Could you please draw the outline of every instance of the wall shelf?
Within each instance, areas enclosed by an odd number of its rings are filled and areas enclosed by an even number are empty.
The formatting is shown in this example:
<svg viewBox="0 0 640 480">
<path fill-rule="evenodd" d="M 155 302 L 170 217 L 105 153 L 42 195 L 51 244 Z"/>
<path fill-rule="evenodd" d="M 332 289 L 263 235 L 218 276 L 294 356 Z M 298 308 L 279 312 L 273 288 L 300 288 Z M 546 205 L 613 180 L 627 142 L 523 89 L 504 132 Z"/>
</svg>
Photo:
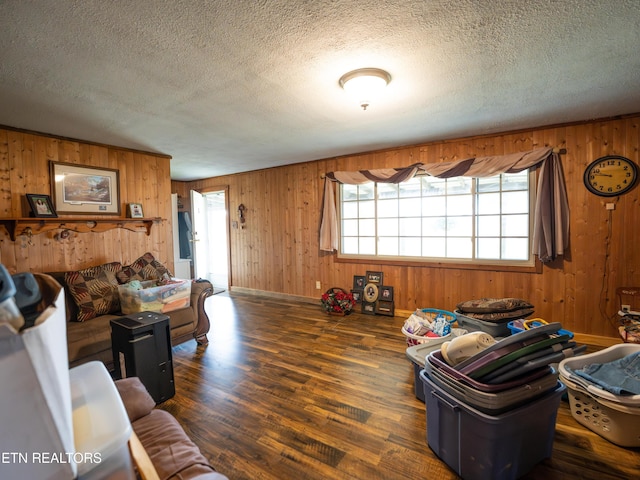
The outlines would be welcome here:
<svg viewBox="0 0 640 480">
<path fill-rule="evenodd" d="M 4 227 L 13 242 L 20 235 L 32 236 L 56 230 L 66 230 L 78 233 L 98 232 L 103 232 L 117 228 L 121 228 L 136 232 L 143 232 L 148 236 L 154 223 L 161 223 L 163 219 L 159 217 L 149 218 L 123 218 L 119 217 L 103 218 L 45 218 L 24 217 L 20 218 L 0 218 L 0 224 Z"/>
</svg>

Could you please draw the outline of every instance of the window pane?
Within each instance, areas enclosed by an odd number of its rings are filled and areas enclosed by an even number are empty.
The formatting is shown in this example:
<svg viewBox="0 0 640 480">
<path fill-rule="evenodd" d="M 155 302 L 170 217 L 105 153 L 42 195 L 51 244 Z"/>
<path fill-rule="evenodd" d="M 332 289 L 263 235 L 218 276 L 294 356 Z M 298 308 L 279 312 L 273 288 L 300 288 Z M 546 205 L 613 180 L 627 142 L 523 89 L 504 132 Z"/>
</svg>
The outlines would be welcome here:
<svg viewBox="0 0 640 480">
<path fill-rule="evenodd" d="M 502 191 L 515 190 L 528 190 L 529 182 L 529 174 L 526 170 L 518 173 L 510 174 L 502 174 Z"/>
<path fill-rule="evenodd" d="M 363 202 L 359 202 L 359 218 L 373 218 L 375 215 L 375 201 L 365 201 Z"/>
<path fill-rule="evenodd" d="M 421 182 L 419 178 L 414 177 L 414 178 L 406 182 L 399 184 L 399 193 L 400 197 L 420 197 L 421 193 Z"/>
<path fill-rule="evenodd" d="M 501 232 L 500 228 L 501 226 L 501 218 L 498 214 L 494 216 L 484 216 L 478 217 L 477 224 L 477 235 L 481 237 L 492 237 L 499 236 Z"/>
<path fill-rule="evenodd" d="M 398 199 L 393 199 L 389 200 L 378 200 L 378 217 L 397 217 L 399 212 L 398 209 Z"/>
<path fill-rule="evenodd" d="M 447 196 L 447 215 L 468 215 L 472 213 L 472 202 L 473 198 L 472 195 L 457 195 L 453 196 Z"/>
<path fill-rule="evenodd" d="M 398 185 L 394 184 L 384 183 L 379 183 L 378 186 L 378 198 L 382 199 L 389 198 L 398 198 Z"/>
<path fill-rule="evenodd" d="M 510 237 L 521 236 L 528 236 L 529 226 L 529 219 L 528 215 L 509 215 L 503 217 L 502 222 L 502 235 Z"/>
<path fill-rule="evenodd" d="M 421 206 L 422 202 L 420 198 L 404 198 L 399 201 L 399 208 L 401 216 L 417 216 L 421 215 Z"/>
<path fill-rule="evenodd" d="M 433 217 L 431 218 L 423 218 L 422 223 L 423 226 L 422 231 L 423 236 L 446 236 L 446 217 Z"/>
<path fill-rule="evenodd" d="M 360 252 L 358 253 L 362 254 L 375 255 L 375 237 L 360 237 L 359 246 Z"/>
<path fill-rule="evenodd" d="M 447 258 L 471 258 L 472 254 L 472 244 L 470 238 L 447 238 Z"/>
<path fill-rule="evenodd" d="M 502 258 L 508 260 L 523 260 L 528 258 L 529 243 L 528 239 L 514 238 L 504 238 L 502 245 Z"/>
<path fill-rule="evenodd" d="M 342 225 L 342 234 L 345 236 L 357 236 L 358 234 L 358 220 L 343 220 Z"/>
<path fill-rule="evenodd" d="M 473 179 L 464 177 L 457 177 L 453 178 L 447 179 L 447 187 L 446 189 L 447 195 L 457 194 L 470 193 L 473 181 Z"/>
<path fill-rule="evenodd" d="M 510 192 L 502 194 L 502 213 L 524 213 L 528 212 L 529 208 L 529 201 L 528 192 L 524 191 L 518 192 Z"/>
<path fill-rule="evenodd" d="M 358 216 L 358 203 L 356 202 L 344 202 L 342 205 L 342 217 L 345 218 L 357 218 Z"/>
<path fill-rule="evenodd" d="M 418 237 L 400 237 L 400 250 L 399 254 L 405 256 L 420 256 L 421 252 L 421 239 Z"/>
<path fill-rule="evenodd" d="M 382 219 L 378 220 L 378 235 L 382 237 L 383 236 L 392 236 L 397 237 L 399 232 L 398 227 L 398 221 L 397 217 L 392 219 Z"/>
<path fill-rule="evenodd" d="M 358 196 L 359 200 L 363 200 L 374 199 L 375 184 L 373 183 L 366 183 L 368 184 L 359 185 L 358 188 Z"/>
<path fill-rule="evenodd" d="M 423 238 L 422 244 L 423 246 L 423 250 L 422 255 L 429 257 L 445 257 L 446 253 L 446 242 L 445 238 L 441 237 L 442 238 Z"/>
<path fill-rule="evenodd" d="M 422 216 L 441 216 L 446 214 L 446 197 L 442 196 L 435 197 L 431 197 L 423 198 L 422 203 Z"/>
<path fill-rule="evenodd" d="M 477 251 L 476 253 L 478 258 L 491 259 L 500 259 L 500 238 L 481 238 L 477 240 Z"/>
<path fill-rule="evenodd" d="M 343 237 L 342 248 L 342 252 L 346 254 L 356 254 L 361 253 L 358 251 L 359 239 L 356 237 Z"/>
<path fill-rule="evenodd" d="M 446 195 L 446 180 L 433 177 L 422 177 L 423 195 L 428 196 Z"/>
<path fill-rule="evenodd" d="M 399 236 L 421 236 L 421 218 L 401 218 L 399 221 L 400 228 L 399 229 Z"/>
<path fill-rule="evenodd" d="M 375 219 L 366 219 L 364 220 L 359 220 L 359 235 L 364 236 L 375 236 L 376 232 L 375 231 Z"/>
<path fill-rule="evenodd" d="M 472 231 L 472 222 L 473 218 L 470 216 L 464 217 L 448 217 L 447 222 L 447 236 L 471 236 L 473 232 Z"/>
<path fill-rule="evenodd" d="M 380 237 L 378 243 L 378 255 L 398 255 L 398 237 Z"/>
<path fill-rule="evenodd" d="M 356 185 L 350 185 L 344 184 L 340 186 L 342 191 L 341 196 L 342 200 L 345 201 L 353 200 L 357 199 L 358 193 L 358 186 Z"/>
<path fill-rule="evenodd" d="M 500 212 L 501 205 L 500 200 L 500 193 L 490 193 L 488 194 L 480 194 L 477 196 L 478 200 L 477 205 L 477 214 L 482 215 L 501 213 Z"/>
<path fill-rule="evenodd" d="M 477 186 L 478 192 L 496 192 L 500 191 L 500 176 L 495 176 L 497 177 L 479 178 L 477 180 Z"/>
</svg>

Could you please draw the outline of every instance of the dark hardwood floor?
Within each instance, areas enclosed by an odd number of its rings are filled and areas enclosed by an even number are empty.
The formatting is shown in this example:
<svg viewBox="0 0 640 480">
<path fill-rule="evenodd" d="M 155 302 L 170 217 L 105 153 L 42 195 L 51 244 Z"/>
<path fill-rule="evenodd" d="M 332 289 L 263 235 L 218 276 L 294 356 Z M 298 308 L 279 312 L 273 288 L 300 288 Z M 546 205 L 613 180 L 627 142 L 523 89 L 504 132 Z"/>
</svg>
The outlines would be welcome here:
<svg viewBox="0 0 640 480">
<path fill-rule="evenodd" d="M 426 444 L 425 405 L 415 397 L 413 368 L 405 353 L 405 338 L 400 331 L 405 318 L 353 314 L 346 317 L 327 316 L 319 306 L 233 292 L 216 295 L 206 301 L 212 323 L 208 347 L 197 347 L 194 340 L 174 348 L 175 397 L 160 406 L 175 415 L 190 436 L 217 469 L 233 480 L 417 479 L 453 479 L 457 476 Z M 567 401 L 562 401 L 559 409 L 552 457 L 539 464 L 524 478 L 535 479 L 619 479 L 638 478 L 640 474 L 640 449 L 621 448 L 605 440 L 576 422 L 571 415 Z"/>
</svg>

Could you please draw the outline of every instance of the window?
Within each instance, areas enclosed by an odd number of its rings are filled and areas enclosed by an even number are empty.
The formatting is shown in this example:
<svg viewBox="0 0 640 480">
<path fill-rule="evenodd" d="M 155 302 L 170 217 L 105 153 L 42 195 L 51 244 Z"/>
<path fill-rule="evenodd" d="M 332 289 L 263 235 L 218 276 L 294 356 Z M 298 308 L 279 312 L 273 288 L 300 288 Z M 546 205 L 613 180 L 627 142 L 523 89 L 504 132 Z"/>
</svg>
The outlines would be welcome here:
<svg viewBox="0 0 640 480">
<path fill-rule="evenodd" d="M 377 258 L 495 264 L 533 265 L 530 243 L 530 233 L 532 229 L 533 173 L 524 171 L 516 174 L 504 174 L 487 178 L 456 177 L 445 179 L 428 176 L 417 176 L 402 184 L 372 183 L 340 186 L 340 220 L 341 256 L 351 258 Z"/>
</svg>

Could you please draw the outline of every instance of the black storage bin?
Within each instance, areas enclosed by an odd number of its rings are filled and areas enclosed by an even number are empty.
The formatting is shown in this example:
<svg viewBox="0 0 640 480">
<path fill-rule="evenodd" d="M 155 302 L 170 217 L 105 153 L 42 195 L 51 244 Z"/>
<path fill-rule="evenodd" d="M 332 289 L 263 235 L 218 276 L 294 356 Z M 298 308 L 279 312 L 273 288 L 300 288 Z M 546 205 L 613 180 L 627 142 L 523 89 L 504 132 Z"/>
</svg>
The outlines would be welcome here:
<svg viewBox="0 0 640 480">
<path fill-rule="evenodd" d="M 138 376 L 158 405 L 175 395 L 175 389 L 173 372 L 169 317 L 160 313 L 150 312 L 141 312 L 111 320 L 112 347 L 116 379 Z"/>
</svg>

